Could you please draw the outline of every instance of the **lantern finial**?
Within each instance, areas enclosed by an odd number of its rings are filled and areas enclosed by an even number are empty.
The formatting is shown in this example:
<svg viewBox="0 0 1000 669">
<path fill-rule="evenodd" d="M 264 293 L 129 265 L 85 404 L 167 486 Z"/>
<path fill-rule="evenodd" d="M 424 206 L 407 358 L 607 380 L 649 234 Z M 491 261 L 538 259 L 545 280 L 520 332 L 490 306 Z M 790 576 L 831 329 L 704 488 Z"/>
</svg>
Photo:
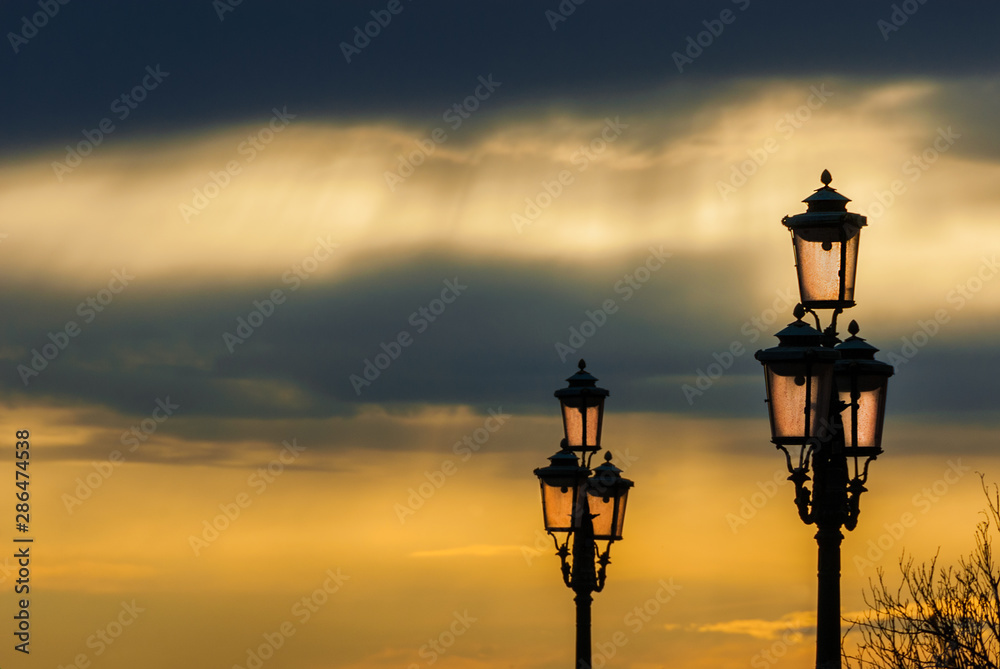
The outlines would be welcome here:
<svg viewBox="0 0 1000 669">
<path fill-rule="evenodd" d="M 824 169 L 820 177 L 821 181 L 825 186 L 829 186 L 832 180 L 832 177 L 830 173 L 827 169 Z"/>
<path fill-rule="evenodd" d="M 856 321 L 857 320 L 852 320 L 849 325 L 848 328 L 849 333 L 853 336 L 858 334 L 860 328 Z"/>
<path fill-rule="evenodd" d="M 610 462 L 612 458 L 612 455 L 610 451 L 607 451 L 604 456 L 604 458 L 606 462 Z"/>
<path fill-rule="evenodd" d="M 793 315 L 797 320 L 801 320 L 805 314 L 805 307 L 800 303 L 796 305 L 793 311 Z"/>
<path fill-rule="evenodd" d="M 578 367 L 581 371 L 585 369 L 586 364 L 584 359 L 581 358 L 578 363 Z"/>
</svg>

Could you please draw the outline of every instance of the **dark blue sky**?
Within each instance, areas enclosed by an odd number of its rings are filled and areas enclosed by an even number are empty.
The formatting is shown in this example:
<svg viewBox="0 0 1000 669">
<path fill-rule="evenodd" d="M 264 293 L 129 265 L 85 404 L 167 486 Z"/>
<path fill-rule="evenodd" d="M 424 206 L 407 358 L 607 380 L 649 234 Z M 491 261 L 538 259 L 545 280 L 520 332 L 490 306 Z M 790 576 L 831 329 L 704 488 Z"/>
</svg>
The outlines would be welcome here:
<svg viewBox="0 0 1000 669">
<path fill-rule="evenodd" d="M 995 32 L 1000 10 L 993 2 L 903 2 L 914 13 L 894 32 L 878 25 L 893 18 L 894 3 L 859 1 L 834 3 L 721 0 L 714 2 L 613 2 L 589 0 L 577 6 L 569 2 L 428 2 L 401 0 L 401 10 L 348 64 L 339 44 L 353 40 L 354 28 L 372 20 L 371 11 L 385 12 L 388 2 L 244 2 L 223 13 L 209 0 L 51 4 L 59 11 L 25 43 L 11 35 L 30 35 L 22 20 L 41 11 L 37 2 L 4 2 L 0 22 L 5 36 L 0 65 L 8 94 L 3 96 L 0 146 L 24 148 L 63 143 L 107 116 L 111 102 L 141 81 L 145 67 L 159 65 L 170 74 L 165 87 L 120 128 L 122 136 L 204 127 L 263 117 L 275 105 L 285 105 L 306 117 L 350 119 L 379 117 L 434 118 L 449 104 L 469 94 L 477 76 L 492 73 L 506 85 L 503 105 L 534 105 L 548 101 L 583 104 L 680 82 L 752 77 L 834 75 L 884 77 L 985 75 L 997 70 Z M 707 26 L 723 31 L 680 73 L 672 56 Z M 552 30 L 550 14 L 561 7 L 576 9 Z"/>
</svg>

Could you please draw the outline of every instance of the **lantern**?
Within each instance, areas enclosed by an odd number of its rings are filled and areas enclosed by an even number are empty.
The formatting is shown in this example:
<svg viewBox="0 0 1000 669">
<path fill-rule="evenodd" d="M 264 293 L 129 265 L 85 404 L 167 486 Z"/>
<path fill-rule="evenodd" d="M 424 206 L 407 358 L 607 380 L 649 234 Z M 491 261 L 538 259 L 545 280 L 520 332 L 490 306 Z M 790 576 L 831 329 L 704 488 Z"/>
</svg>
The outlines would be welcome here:
<svg viewBox="0 0 1000 669">
<path fill-rule="evenodd" d="M 854 306 L 854 294 L 858 252 L 861 228 L 867 224 L 865 216 L 846 211 L 846 204 L 850 200 L 829 186 L 832 176 L 825 169 L 820 177 L 824 186 L 802 201 L 807 204 L 807 212 L 782 218 L 782 223 L 791 231 L 799 283 L 801 304 L 808 309 L 847 308 Z"/>
<path fill-rule="evenodd" d="M 834 375 L 837 393 L 842 406 L 841 419 L 844 432 L 845 455 L 855 457 L 855 475 L 859 474 L 858 457 L 873 459 L 882 452 L 881 443 L 888 379 L 894 372 L 892 365 L 873 359 L 877 349 L 858 336 L 859 325 L 853 320 L 848 329 L 852 336 L 836 347 L 842 357 L 834 365 Z"/>
<path fill-rule="evenodd" d="M 534 473 L 540 480 L 542 497 L 543 515 L 546 532 L 571 532 L 579 527 L 580 515 L 577 511 L 579 490 L 589 476 L 589 470 L 580 465 L 575 454 L 565 447 L 549 458 L 551 464 L 547 467 L 535 469 Z"/>
<path fill-rule="evenodd" d="M 622 539 L 622 535 L 627 501 L 629 490 L 634 484 L 631 480 L 621 477 L 621 470 L 610 462 L 612 453 L 606 452 L 604 463 L 595 468 L 593 476 L 587 483 L 587 494 L 590 512 L 593 516 L 594 540 L 618 541 Z"/>
<path fill-rule="evenodd" d="M 779 345 L 757 352 L 754 357 L 764 365 L 768 407 L 773 444 L 787 451 L 786 446 L 803 447 L 817 442 L 830 431 L 826 419 L 830 409 L 834 362 L 841 355 L 835 350 L 821 346 L 824 335 L 801 320 L 803 312 L 801 305 L 796 308 L 796 320 L 778 333 Z M 799 452 L 799 464 L 803 463 L 804 451 Z"/>
<path fill-rule="evenodd" d="M 567 379 L 568 387 L 557 390 L 554 394 L 561 402 L 565 437 L 570 450 L 580 452 L 594 452 L 600 449 L 600 443 L 605 399 L 610 391 L 596 386 L 597 379 L 585 371 L 585 361 L 581 359 L 578 364 L 579 371 Z"/>
</svg>

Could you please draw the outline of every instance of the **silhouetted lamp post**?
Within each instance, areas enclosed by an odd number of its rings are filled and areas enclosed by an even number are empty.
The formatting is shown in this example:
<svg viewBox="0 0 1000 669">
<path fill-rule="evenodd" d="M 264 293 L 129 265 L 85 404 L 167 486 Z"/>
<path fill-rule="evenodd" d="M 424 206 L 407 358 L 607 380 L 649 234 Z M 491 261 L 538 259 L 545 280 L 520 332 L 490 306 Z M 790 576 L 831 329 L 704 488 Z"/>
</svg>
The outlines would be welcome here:
<svg viewBox="0 0 1000 669">
<path fill-rule="evenodd" d="M 859 329 L 855 320 L 849 326 L 850 337 L 841 343 L 836 332 L 837 316 L 854 305 L 854 289 L 860 233 L 867 218 L 846 211 L 848 199 L 829 186 L 831 175 L 824 169 L 821 188 L 805 199 L 807 212 L 781 219 L 792 235 L 801 301 L 794 311 L 795 321 L 776 334 L 779 345 L 755 353 L 764 368 L 772 441 L 784 454 L 791 480 L 795 486 L 795 503 L 802 521 L 817 525 L 818 579 L 816 667 L 824 669 L 841 667 L 840 628 L 840 559 L 841 529 L 853 530 L 857 525 L 860 495 L 865 491 L 869 463 L 880 455 L 886 391 L 893 366 L 873 359 L 877 349 L 857 336 Z M 818 309 L 833 309 L 830 323 L 822 333 Z M 815 320 L 816 328 L 801 320 L 808 312 Z M 811 479 L 812 491 L 805 486 Z"/>
<path fill-rule="evenodd" d="M 540 481 L 545 530 L 553 537 L 560 561 L 564 583 L 575 592 L 577 637 L 576 642 L 576 669 L 591 669 L 591 611 L 592 593 L 601 591 L 604 587 L 611 546 L 615 541 L 621 540 L 628 494 L 633 482 L 621 476 L 621 470 L 611 463 L 611 452 L 604 453 L 605 462 L 591 470 L 590 466 L 593 455 L 600 450 L 604 402 L 610 391 L 596 386 L 597 379 L 585 370 L 585 361 L 579 360 L 579 371 L 567 379 L 569 385 L 554 392 L 561 403 L 564 433 L 561 450 L 549 458 L 551 465 L 533 471 Z M 607 541 L 602 552 L 597 541 Z"/>
</svg>

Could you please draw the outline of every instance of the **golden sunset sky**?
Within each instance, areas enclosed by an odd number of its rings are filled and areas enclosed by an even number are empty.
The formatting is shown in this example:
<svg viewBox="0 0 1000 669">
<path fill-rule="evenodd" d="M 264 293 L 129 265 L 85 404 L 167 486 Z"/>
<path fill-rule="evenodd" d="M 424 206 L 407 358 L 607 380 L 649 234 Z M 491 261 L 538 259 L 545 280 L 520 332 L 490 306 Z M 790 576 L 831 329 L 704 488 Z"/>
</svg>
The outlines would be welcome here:
<svg viewBox="0 0 1000 669">
<path fill-rule="evenodd" d="M 64 5 L 27 41 L 10 40 L 3 67 L 13 88 L 0 165 L 0 274 L 3 308 L 0 434 L 7 435 L 8 557 L 0 562 L 1 608 L 11 631 L 16 605 L 14 431 L 30 430 L 31 653 L 16 653 L 11 633 L 0 650 L 3 667 L 281 667 L 291 669 L 550 669 L 572 663 L 574 608 L 543 525 L 535 469 L 557 450 L 562 428 L 554 397 L 581 357 L 608 390 L 604 442 L 634 484 L 623 540 L 613 548 L 608 584 L 594 601 L 594 667 L 809 667 L 814 655 L 815 541 L 796 513 L 782 458 L 769 441 L 761 370 L 751 353 L 773 345 L 798 299 L 784 216 L 801 212 L 825 168 L 853 211 L 866 215 L 852 318 L 897 372 L 890 385 L 883 455 L 873 464 L 858 528 L 843 540 L 842 611 L 862 615 L 862 590 L 880 567 L 893 577 L 901 554 L 952 560 L 970 550 L 983 501 L 980 480 L 1000 482 L 996 406 L 1000 151 L 995 56 L 979 52 L 985 17 L 929 2 L 891 31 L 891 5 L 783 10 L 754 1 L 613 5 L 592 0 L 557 20 L 558 4 L 407 4 L 356 54 L 341 47 L 387 3 L 293 3 L 295 10 L 192 1 L 153 7 Z M 15 3 L 1 12 L 5 31 L 21 36 L 38 3 Z M 677 64 L 687 40 L 731 17 L 691 63 Z"/>
</svg>

